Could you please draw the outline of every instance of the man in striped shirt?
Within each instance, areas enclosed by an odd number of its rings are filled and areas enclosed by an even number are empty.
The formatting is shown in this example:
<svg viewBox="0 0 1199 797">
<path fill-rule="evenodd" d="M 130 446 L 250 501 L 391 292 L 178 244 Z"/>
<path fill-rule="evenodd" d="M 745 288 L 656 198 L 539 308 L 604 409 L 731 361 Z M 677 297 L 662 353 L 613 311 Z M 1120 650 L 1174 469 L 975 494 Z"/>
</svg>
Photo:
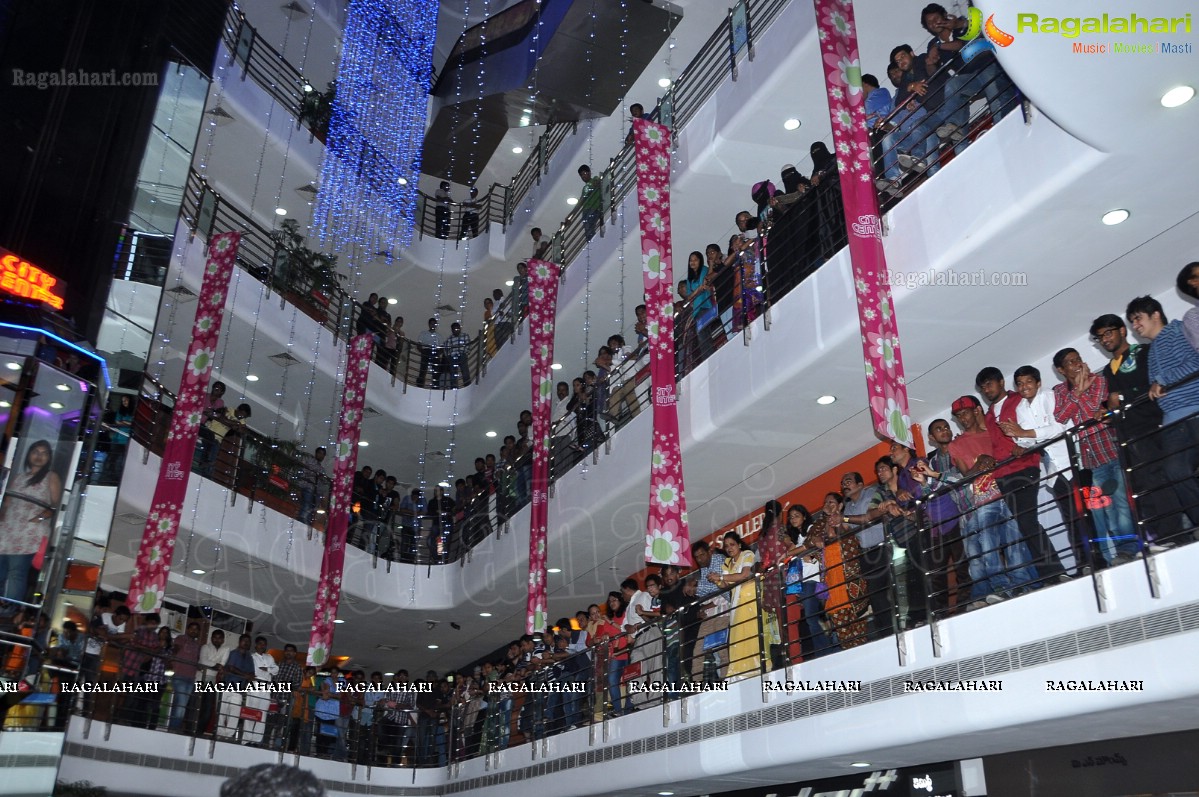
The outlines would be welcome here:
<svg viewBox="0 0 1199 797">
<path fill-rule="evenodd" d="M 1151 342 L 1148 363 L 1150 385 L 1149 394 L 1162 410 L 1161 449 L 1167 453 L 1161 465 L 1185 512 L 1192 514 L 1199 512 L 1199 484 L 1195 482 L 1194 474 L 1199 460 L 1199 378 L 1168 390 L 1167 387 L 1199 372 L 1199 354 L 1188 341 L 1182 322 L 1168 320 L 1160 303 L 1148 295 L 1131 300 L 1125 315 L 1138 336 Z"/>
</svg>

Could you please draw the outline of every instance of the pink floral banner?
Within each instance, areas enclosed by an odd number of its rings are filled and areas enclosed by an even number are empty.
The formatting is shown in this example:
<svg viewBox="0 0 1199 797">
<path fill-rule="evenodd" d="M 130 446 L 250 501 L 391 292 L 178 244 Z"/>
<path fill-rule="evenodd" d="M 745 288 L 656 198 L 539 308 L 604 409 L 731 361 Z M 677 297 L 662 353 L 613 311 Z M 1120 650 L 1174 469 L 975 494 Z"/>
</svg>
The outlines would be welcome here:
<svg viewBox="0 0 1199 797">
<path fill-rule="evenodd" d="M 644 287 L 647 309 L 648 345 L 650 353 L 651 394 L 653 401 L 653 427 L 650 484 L 645 555 L 647 562 L 663 564 L 691 564 L 691 558 L 683 480 L 676 395 L 670 200 L 670 133 L 666 127 L 643 119 L 634 120 L 634 137 L 638 182 L 638 209 L 642 246 Z"/>
<path fill-rule="evenodd" d="M 372 337 L 365 334 L 352 338 L 349 343 L 342 411 L 338 432 L 322 567 L 317 589 L 307 659 L 308 664 L 319 667 L 326 663 L 330 654 L 341 593 L 346 541 L 352 504 L 352 484 L 357 465 L 357 453 L 372 351 Z"/>
<path fill-rule="evenodd" d="M 883 245 L 879 208 L 874 186 L 869 135 L 864 113 L 864 98 L 852 0 L 814 0 L 827 86 L 829 107 L 841 184 L 863 348 L 870 409 L 876 434 L 912 446 L 911 424 L 896 321 Z"/>
<path fill-rule="evenodd" d="M 240 233 L 227 232 L 213 236 L 209 241 L 207 257 L 191 339 L 164 449 L 159 475 L 128 591 L 128 605 L 136 613 L 157 612 L 161 607 L 168 579 L 199 428 L 207 401 L 209 380 L 222 324 L 222 312 L 240 240 Z"/>
<path fill-rule="evenodd" d="M 549 466 L 552 412 L 555 403 L 554 384 L 551 367 L 553 361 L 556 307 L 560 267 L 552 262 L 534 259 L 528 262 L 528 314 L 531 351 L 532 429 L 532 461 L 529 566 L 526 633 L 536 633 L 545 629 L 547 600 L 546 587 Z"/>
</svg>

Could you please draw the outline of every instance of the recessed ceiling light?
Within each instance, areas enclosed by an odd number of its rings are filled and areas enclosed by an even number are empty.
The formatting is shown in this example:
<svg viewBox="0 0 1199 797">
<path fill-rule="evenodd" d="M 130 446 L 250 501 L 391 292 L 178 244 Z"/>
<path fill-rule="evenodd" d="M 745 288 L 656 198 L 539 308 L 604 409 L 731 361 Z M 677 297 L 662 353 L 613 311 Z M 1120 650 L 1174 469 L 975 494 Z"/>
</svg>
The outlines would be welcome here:
<svg viewBox="0 0 1199 797">
<path fill-rule="evenodd" d="M 311 92 L 315 89 L 310 83 L 304 83 L 303 90 L 306 93 Z"/>
<path fill-rule="evenodd" d="M 557 371 L 557 370 L 561 370 L 563 367 L 561 363 L 552 363 L 551 365 L 551 369 Z"/>
<path fill-rule="evenodd" d="M 287 216 L 287 209 L 280 207 L 275 208 L 275 214 L 279 216 Z"/>
<path fill-rule="evenodd" d="M 497 436 L 497 432 L 493 431 L 486 431 L 485 436 L 489 438 L 494 438 Z"/>
<path fill-rule="evenodd" d="M 548 568 L 546 573 L 553 574 L 558 574 L 562 572 L 561 568 Z"/>
<path fill-rule="evenodd" d="M 49 405 L 50 408 L 57 409 L 63 409 L 64 405 L 59 402 L 51 402 Z"/>
<path fill-rule="evenodd" d="M 523 110 L 522 108 L 522 113 L 526 115 L 531 115 L 533 109 L 525 108 Z"/>
<path fill-rule="evenodd" d="M 662 88 L 666 88 L 670 87 L 671 83 L 670 79 L 665 77 L 658 80 L 658 85 Z"/>
<path fill-rule="evenodd" d="M 439 646 L 435 644 L 431 644 L 427 645 L 427 648 L 431 650 L 435 650 L 439 648 Z"/>
<path fill-rule="evenodd" d="M 673 791 L 660 791 L 658 793 L 659 797 L 673 797 L 674 793 Z"/>
<path fill-rule="evenodd" d="M 190 572 L 195 575 L 202 575 L 206 574 L 206 571 L 202 569 L 194 569 Z"/>
<path fill-rule="evenodd" d="M 1103 224 L 1109 226 L 1117 225 L 1127 220 L 1130 216 L 1130 212 L 1125 209 L 1115 209 L 1104 214 L 1101 219 Z"/>
<path fill-rule="evenodd" d="M 333 620 L 334 624 L 344 624 L 346 621 L 343 619 L 338 618 L 338 619 Z"/>
<path fill-rule="evenodd" d="M 0 408 L 7 408 L 11 407 L 11 403 L 7 401 L 0 401 Z"/>
<path fill-rule="evenodd" d="M 526 116 L 522 116 L 520 120 L 520 126 L 524 127 L 530 125 L 530 117 Z"/>
<path fill-rule="evenodd" d="M 19 362 L 10 362 L 5 365 L 10 370 L 21 370 L 22 366 Z"/>
<path fill-rule="evenodd" d="M 514 146 L 512 149 L 513 154 L 518 154 L 518 155 L 523 153 L 523 148 L 519 146 Z"/>
<path fill-rule="evenodd" d="M 572 196 L 567 198 L 566 203 L 570 206 L 574 206 L 578 204 L 578 199 Z"/>
<path fill-rule="evenodd" d="M 255 382 L 259 381 L 259 377 L 257 375 L 249 374 L 246 377 L 246 381 L 251 382 Z"/>
<path fill-rule="evenodd" d="M 1192 86 L 1182 85 L 1171 89 L 1164 94 L 1161 99 L 1161 103 L 1164 107 L 1171 108 L 1180 106 L 1191 100 L 1195 95 L 1195 90 Z"/>
<path fill-rule="evenodd" d="M 400 177 L 397 179 L 397 183 L 402 186 L 406 185 L 408 184 L 408 180 L 404 177 Z"/>
<path fill-rule="evenodd" d="M 507 287 L 511 287 L 514 286 L 514 280 L 508 280 L 504 283 Z"/>
<path fill-rule="evenodd" d="M 449 489 L 451 485 L 446 481 L 438 482 L 438 486 L 444 489 Z"/>
<path fill-rule="evenodd" d="M 800 119 L 795 118 L 790 118 L 785 121 L 783 125 L 786 130 L 790 131 L 798 129 L 801 125 Z"/>
<path fill-rule="evenodd" d="M 493 616 L 492 613 L 488 612 L 481 612 L 480 611 L 479 616 L 485 618 L 489 618 Z"/>
<path fill-rule="evenodd" d="M 64 383 L 60 383 L 56 387 L 59 391 L 63 391 L 65 392 L 71 389 L 69 385 Z"/>
<path fill-rule="evenodd" d="M 389 298 L 388 300 L 388 304 L 390 305 L 394 305 L 398 304 L 398 299 L 394 298 Z"/>
<path fill-rule="evenodd" d="M 369 442 L 364 440 L 360 440 L 358 443 L 359 448 L 360 447 L 367 447 L 369 446 Z"/>
<path fill-rule="evenodd" d="M 815 400 L 820 405 L 830 405 L 836 401 L 836 397 L 831 395 L 822 395 Z"/>
<path fill-rule="evenodd" d="M 868 768 L 872 765 L 868 762 L 854 762 L 849 765 L 855 768 Z"/>
<path fill-rule="evenodd" d="M 395 675 L 395 673 L 393 672 L 386 672 L 382 674 L 386 677 L 391 677 Z"/>
</svg>

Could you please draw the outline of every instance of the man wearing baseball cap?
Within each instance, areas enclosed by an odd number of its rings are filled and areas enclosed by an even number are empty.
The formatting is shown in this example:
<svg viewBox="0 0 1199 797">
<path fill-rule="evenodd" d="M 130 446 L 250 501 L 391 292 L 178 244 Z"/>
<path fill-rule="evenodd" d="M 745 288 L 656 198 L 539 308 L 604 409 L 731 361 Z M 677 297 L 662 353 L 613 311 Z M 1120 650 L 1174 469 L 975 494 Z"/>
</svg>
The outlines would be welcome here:
<svg viewBox="0 0 1199 797">
<path fill-rule="evenodd" d="M 972 395 L 963 395 L 953 402 L 951 413 L 963 431 L 949 445 L 950 454 L 961 473 L 967 477 L 976 476 L 965 491 L 975 510 L 963 518 L 963 533 L 972 584 L 971 595 L 977 606 L 982 601 L 993 603 L 1031 586 L 1036 581 L 1037 573 L 1031 563 L 1028 549 L 1022 540 L 1017 526 L 1002 496 L 993 474 L 987 473 L 995 464 L 991 438 L 987 430 L 980 400 Z M 934 478 L 941 474 L 931 473 Z"/>
</svg>

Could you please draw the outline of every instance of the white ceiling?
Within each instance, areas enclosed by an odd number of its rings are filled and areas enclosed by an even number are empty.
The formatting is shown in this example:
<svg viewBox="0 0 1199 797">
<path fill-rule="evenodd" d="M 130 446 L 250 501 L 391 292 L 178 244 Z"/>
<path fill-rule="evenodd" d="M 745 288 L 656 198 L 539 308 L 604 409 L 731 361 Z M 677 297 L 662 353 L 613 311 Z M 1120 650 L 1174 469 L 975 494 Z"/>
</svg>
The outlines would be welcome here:
<svg viewBox="0 0 1199 797">
<path fill-rule="evenodd" d="M 1021 270 L 1030 276 L 1026 288 L 897 291 L 899 321 L 917 421 L 940 415 L 953 397 L 969 390 L 979 366 L 994 363 L 1006 371 L 1023 362 L 1040 363 L 1060 345 L 1077 344 L 1093 316 L 1120 309 L 1134 292 L 1166 293 L 1180 264 L 1198 258 L 1193 133 L 1199 121 L 1199 102 L 1168 111 L 1157 102 L 1166 89 L 1197 74 L 1193 57 L 1130 60 L 1071 56 L 1067 39 L 1027 36 L 999 55 L 1035 106 L 1033 127 L 1023 128 L 1015 117 L 994 132 L 1031 157 L 1016 163 L 980 142 L 892 213 L 887 248 L 892 269 Z M 819 345 L 822 357 L 796 378 L 773 380 L 770 360 L 755 364 L 761 377 L 745 387 L 756 399 L 747 411 L 733 413 L 713 404 L 705 444 L 687 449 L 688 506 L 696 529 L 714 528 L 736 518 L 771 490 L 779 493 L 872 442 L 864 411 L 860 351 L 844 334 L 852 319 L 824 319 L 817 314 L 822 296 L 812 294 L 812 327 L 795 342 L 797 350 Z M 760 42 L 757 59 L 688 126 L 676 157 L 674 226 L 677 255 L 727 236 L 733 213 L 748 202 L 748 185 L 765 177 L 775 179 L 782 162 L 803 164 L 808 142 L 828 138 L 828 126 L 812 34 L 810 6 L 800 2 Z M 588 349 L 619 325 L 619 234 L 592 242 L 590 314 L 585 312 L 584 257 L 572 264 L 560 309 L 558 357 L 569 369 L 584 361 L 584 329 L 590 328 Z M 572 155 L 559 155 L 536 198 L 537 212 L 510 230 L 509 257 L 486 263 L 470 274 L 466 306 L 478 306 L 474 291 L 503 284 L 516 257 L 526 254 L 525 231 L 535 218 L 543 228 L 576 185 L 575 161 L 615 152 L 626 127 L 622 119 L 598 121 L 591 143 L 580 137 Z M 481 417 L 459 423 L 455 436 L 464 457 L 495 447 L 482 432 L 507 423 L 526 402 L 527 384 L 511 361 L 502 380 L 490 376 L 485 395 L 471 406 Z M 922 42 L 917 17 L 922 3 L 903 2 L 863 12 L 859 21 L 865 70 L 881 74 L 891 45 Z M 615 566 L 612 576 L 638 568 L 637 552 L 616 553 L 618 519 L 593 505 L 587 509 L 596 547 L 569 563 L 565 581 Z M 405 262 L 405 272 L 370 272 L 362 284 L 401 296 L 401 310 L 410 320 L 423 315 L 439 274 Z M 402 461 L 423 447 L 423 425 L 383 422 L 382 448 Z M 515 613 L 501 630 L 439 651 L 438 667 L 472 659 L 498 638 L 520 632 Z M 796 394 L 830 392 L 843 398 L 825 418 L 804 412 L 804 435 L 778 435 L 794 426 Z M 236 385 L 236 371 L 273 346 L 234 334 L 222 377 Z M 638 296 L 635 233 L 631 216 L 627 225 L 624 301 L 627 319 Z M 1118 228 L 1102 228 L 1097 218 L 1113 206 L 1131 209 L 1133 218 Z M 254 147 L 242 146 L 245 157 L 227 178 L 232 186 L 254 172 Z M 333 386 L 316 380 L 314 405 L 333 401 Z M 1173 0 L 1154 13 L 1182 15 L 1188 4 Z M 781 121 L 791 115 L 804 121 L 796 133 L 784 132 Z M 258 396 L 263 413 L 280 405 L 270 393 Z M 520 579 L 501 591 L 516 606 Z M 947 229 L 942 218 L 951 215 L 972 221 Z M 652 85 L 629 94 L 642 99 L 656 94 Z M 1008 13 L 1003 3 L 982 4 L 988 12 Z M 690 30 L 701 41 L 715 25 Z M 458 286 L 447 255 L 447 280 Z"/>
</svg>

